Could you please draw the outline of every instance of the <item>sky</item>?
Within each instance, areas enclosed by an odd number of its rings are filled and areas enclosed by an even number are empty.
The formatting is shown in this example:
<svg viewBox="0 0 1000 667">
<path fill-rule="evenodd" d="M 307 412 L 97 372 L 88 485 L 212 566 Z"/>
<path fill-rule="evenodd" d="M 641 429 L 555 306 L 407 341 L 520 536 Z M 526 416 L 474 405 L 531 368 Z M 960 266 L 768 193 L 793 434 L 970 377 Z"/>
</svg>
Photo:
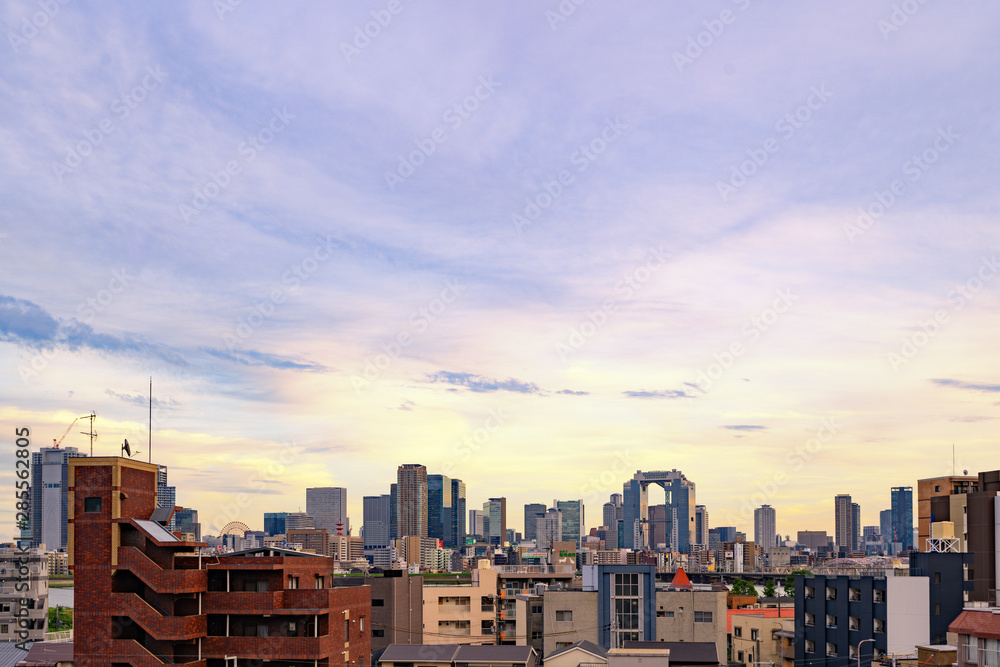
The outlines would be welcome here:
<svg viewBox="0 0 1000 667">
<path fill-rule="evenodd" d="M 387 493 L 399 464 L 416 463 L 467 482 L 469 509 L 494 496 L 507 497 L 509 525 L 521 530 L 523 503 L 583 498 L 588 528 L 600 523 L 602 504 L 639 470 L 682 470 L 716 524 L 753 531 L 752 507 L 775 506 L 779 533 L 833 529 L 833 495 L 850 492 L 869 526 L 890 503 L 889 488 L 944 474 L 998 469 L 996 434 L 1000 393 L 997 151 L 1000 5 L 988 1 L 852 0 L 836 3 L 739 0 L 610 3 L 593 0 L 487 3 L 382 0 L 346 4 L 238 2 L 100 3 L 82 0 L 12 0 L 0 6 L 0 300 L 0 482 L 14 489 L 15 428 L 29 427 L 33 451 L 60 438 L 75 418 L 97 412 L 94 455 L 118 455 L 124 438 L 148 460 L 148 384 L 153 383 L 152 461 L 166 465 L 180 505 L 198 509 L 206 534 L 234 519 L 260 530 L 264 511 L 305 511 L 305 487 L 346 485 L 356 535 L 364 496 Z M 61 443 L 89 452 L 86 424 L 77 421 Z M 15 523 L 12 499 L 0 508 L 7 535 Z"/>
</svg>

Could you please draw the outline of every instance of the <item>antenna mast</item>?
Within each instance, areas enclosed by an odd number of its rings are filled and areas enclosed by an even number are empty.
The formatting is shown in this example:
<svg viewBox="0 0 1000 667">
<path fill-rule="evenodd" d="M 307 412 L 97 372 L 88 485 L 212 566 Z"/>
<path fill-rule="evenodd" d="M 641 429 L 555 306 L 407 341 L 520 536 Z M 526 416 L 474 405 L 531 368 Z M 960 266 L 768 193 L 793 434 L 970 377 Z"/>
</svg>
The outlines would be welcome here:
<svg viewBox="0 0 1000 667">
<path fill-rule="evenodd" d="M 148 442 L 148 460 L 151 464 L 151 443 L 152 421 L 152 377 L 150 377 L 149 388 L 149 419 Z"/>
<path fill-rule="evenodd" d="M 81 432 L 81 434 L 89 436 L 90 440 L 90 456 L 93 457 L 93 442 L 98 437 L 98 433 L 94 429 L 94 419 L 96 418 L 96 414 L 93 410 L 90 415 L 86 415 L 79 418 L 80 419 L 89 419 L 90 423 L 89 432 Z"/>
</svg>

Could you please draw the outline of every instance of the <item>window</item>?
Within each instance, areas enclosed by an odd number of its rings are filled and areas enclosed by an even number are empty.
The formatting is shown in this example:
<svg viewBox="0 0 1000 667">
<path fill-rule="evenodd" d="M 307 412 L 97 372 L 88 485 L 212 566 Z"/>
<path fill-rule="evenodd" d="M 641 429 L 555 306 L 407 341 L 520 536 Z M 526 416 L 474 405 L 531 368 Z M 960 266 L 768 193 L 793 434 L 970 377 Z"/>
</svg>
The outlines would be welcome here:
<svg viewBox="0 0 1000 667">
<path fill-rule="evenodd" d="M 805 599 L 815 599 L 815 588 L 811 586 L 805 586 Z"/>
<path fill-rule="evenodd" d="M 9 629 L 8 628 L 8 624 L 0 624 L 0 634 L 8 634 Z"/>
<path fill-rule="evenodd" d="M 934 610 L 934 614 L 936 615 L 940 615 L 941 613 L 941 604 L 939 603 L 935 603 Z"/>
<path fill-rule="evenodd" d="M 885 603 L 885 591 L 881 589 L 877 589 L 873 591 L 873 601 L 876 603 Z"/>
<path fill-rule="evenodd" d="M 91 513 L 100 513 L 102 510 L 102 499 L 99 497 L 89 497 L 84 499 L 84 512 Z"/>
<path fill-rule="evenodd" d="M 244 580 L 244 592 L 268 592 L 268 584 L 266 580 Z"/>
<path fill-rule="evenodd" d="M 541 631 L 532 631 L 531 635 L 531 639 L 534 640 L 542 639 L 543 637 L 543 632 Z"/>
<path fill-rule="evenodd" d="M 733 629 L 733 636 L 736 637 L 742 637 L 742 627 L 740 626 L 734 626 Z"/>
<path fill-rule="evenodd" d="M 363 635 L 364 631 L 364 617 L 359 618 L 359 630 Z"/>
<path fill-rule="evenodd" d="M 557 649 L 566 648 L 572 645 L 572 643 L 570 642 L 556 642 L 556 647 Z"/>
<path fill-rule="evenodd" d="M 344 622 L 345 622 L 344 631 L 344 640 L 345 642 L 349 641 L 350 633 L 350 621 L 349 617 L 345 617 Z"/>
<path fill-rule="evenodd" d="M 940 492 L 941 487 L 939 486 L 941 485 L 935 485 L 935 492 Z"/>
<path fill-rule="evenodd" d="M 826 628 L 837 628 L 837 618 L 835 615 L 827 614 L 826 617 Z"/>
<path fill-rule="evenodd" d="M 563 622 L 571 622 L 573 619 L 573 612 L 570 610 L 560 610 L 556 612 L 556 621 Z"/>
<path fill-rule="evenodd" d="M 8 613 L 11 611 L 11 607 L 10 603 L 0 603 L 0 612 L 4 613 Z"/>
<path fill-rule="evenodd" d="M 849 617 L 849 629 L 855 631 L 860 630 L 860 617 Z"/>
<path fill-rule="evenodd" d="M 826 587 L 826 600 L 837 600 L 837 592 L 836 588 L 832 587 Z"/>
<path fill-rule="evenodd" d="M 493 602 L 491 597 L 485 596 L 481 598 L 481 611 L 488 612 L 493 611 L 494 607 Z"/>
<path fill-rule="evenodd" d="M 287 623 L 286 634 L 288 636 L 297 636 L 297 623 L 294 621 L 290 621 Z"/>
<path fill-rule="evenodd" d="M 759 638 L 759 633 L 758 629 L 751 629 L 751 635 L 750 637 L 751 641 L 757 641 Z"/>
<path fill-rule="evenodd" d="M 850 588 L 849 591 L 849 601 L 855 602 L 861 600 L 861 593 L 860 589 L 856 588 Z"/>
<path fill-rule="evenodd" d="M 874 619 L 874 632 L 876 633 L 885 634 L 885 619 Z"/>
<path fill-rule="evenodd" d="M 536 614 L 544 613 L 543 612 L 543 606 L 541 605 L 532 605 L 531 609 L 531 613 Z"/>
<path fill-rule="evenodd" d="M 941 582 L 941 573 L 939 572 L 935 572 L 934 575 L 934 583 L 936 584 L 940 584 Z"/>
<path fill-rule="evenodd" d="M 966 653 L 966 662 L 978 663 L 978 656 L 977 645 L 978 639 L 974 637 L 969 637 L 969 643 L 965 645 Z"/>
<path fill-rule="evenodd" d="M 805 640 L 805 653 L 815 653 L 815 640 Z"/>
<path fill-rule="evenodd" d="M 830 642 L 826 642 L 826 655 L 829 657 L 837 657 L 837 644 Z"/>
<path fill-rule="evenodd" d="M 380 629 L 373 629 L 371 635 L 373 638 L 376 637 L 384 637 L 384 630 Z"/>
<path fill-rule="evenodd" d="M 489 635 L 494 633 L 493 625 L 493 620 L 481 620 L 481 635 Z"/>
<path fill-rule="evenodd" d="M 742 662 L 744 661 L 744 652 L 742 651 L 738 651 L 737 654 L 737 661 Z"/>
<path fill-rule="evenodd" d="M 713 613 L 704 611 L 694 611 L 694 622 L 699 623 L 713 623 Z"/>
<path fill-rule="evenodd" d="M 288 589 L 298 589 L 299 587 L 298 583 L 299 583 L 298 577 L 289 577 L 288 584 Z"/>
<path fill-rule="evenodd" d="M 849 645 L 849 659 L 854 660 L 858 658 L 857 645 Z"/>
<path fill-rule="evenodd" d="M 372 599 L 371 602 L 371 606 L 374 607 L 384 607 L 384 599 Z"/>
<path fill-rule="evenodd" d="M 806 612 L 805 615 L 804 622 L 806 626 L 815 626 L 815 614 Z"/>
<path fill-rule="evenodd" d="M 320 589 L 324 588 L 324 577 L 320 575 L 317 575 L 315 579 L 315 587 L 316 589 Z"/>
<path fill-rule="evenodd" d="M 664 611 L 660 610 L 662 611 L 657 611 L 657 618 L 674 618 L 674 611 Z"/>
</svg>

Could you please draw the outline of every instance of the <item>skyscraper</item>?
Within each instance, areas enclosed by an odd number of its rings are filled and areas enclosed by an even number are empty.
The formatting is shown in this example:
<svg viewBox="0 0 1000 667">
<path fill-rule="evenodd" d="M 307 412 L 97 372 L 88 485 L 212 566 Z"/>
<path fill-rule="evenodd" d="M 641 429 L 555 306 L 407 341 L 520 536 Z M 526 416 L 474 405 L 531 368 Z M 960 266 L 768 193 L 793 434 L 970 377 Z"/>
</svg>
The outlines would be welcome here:
<svg viewBox="0 0 1000 667">
<path fill-rule="evenodd" d="M 584 507 L 581 500 L 572 500 L 568 501 L 554 501 L 553 506 L 561 512 L 562 516 L 562 541 L 573 541 L 578 544 L 583 533 L 585 520 L 584 515 Z"/>
<path fill-rule="evenodd" d="M 451 479 L 444 475 L 430 473 L 427 477 L 428 518 L 428 536 L 442 540 L 444 547 L 455 547 L 455 509 L 452 494 L 452 486 Z"/>
<path fill-rule="evenodd" d="M 502 545 L 506 536 L 506 498 L 502 497 L 500 498 L 491 498 L 483 504 L 483 509 L 484 515 L 489 518 L 488 538 L 487 542 Z"/>
<path fill-rule="evenodd" d="M 709 544 L 709 538 L 708 534 L 709 528 L 709 515 L 706 506 L 702 505 L 696 505 L 695 510 L 695 522 L 696 526 L 695 535 L 695 543 L 703 547 L 707 548 Z"/>
<path fill-rule="evenodd" d="M 892 538 L 891 542 L 900 544 L 900 551 L 904 552 L 913 549 L 913 487 L 891 487 Z"/>
<path fill-rule="evenodd" d="M 405 464 L 398 467 L 397 472 L 397 503 L 398 529 L 400 537 L 411 536 L 428 537 L 428 484 L 426 467 L 419 464 Z"/>
<path fill-rule="evenodd" d="M 68 547 L 68 462 L 70 458 L 87 456 L 74 447 L 41 447 L 38 452 L 32 453 L 32 477 L 30 510 L 33 547 L 37 547 L 44 544 L 47 549 L 53 551 Z"/>
<path fill-rule="evenodd" d="M 851 496 L 847 494 L 840 494 L 835 497 L 835 534 L 834 538 L 838 549 L 848 551 L 853 551 L 854 543 L 853 513 Z"/>
<path fill-rule="evenodd" d="M 539 503 L 524 504 L 524 540 L 536 540 L 537 534 L 537 519 L 544 518 L 546 510 L 546 505 Z"/>
<path fill-rule="evenodd" d="M 766 504 L 754 510 L 754 543 L 769 551 L 775 544 L 776 540 L 776 512 L 771 506 Z"/>
<path fill-rule="evenodd" d="M 286 534 L 286 522 L 287 512 L 276 512 L 274 513 L 264 513 L 264 532 L 270 536 Z"/>
<path fill-rule="evenodd" d="M 469 519 L 468 530 L 469 534 L 474 535 L 481 538 L 485 538 L 484 516 L 483 511 L 474 509 L 468 510 L 469 514 Z"/>
<path fill-rule="evenodd" d="M 316 529 L 326 529 L 329 535 L 335 535 L 339 534 L 348 535 L 350 531 L 349 520 L 347 516 L 347 489 L 342 487 L 317 487 L 306 489 L 306 513 L 313 517 Z"/>
<path fill-rule="evenodd" d="M 363 524 L 364 530 L 363 540 L 365 549 L 382 548 L 387 548 L 390 543 L 391 496 L 387 494 L 376 496 L 363 496 Z"/>
<path fill-rule="evenodd" d="M 195 537 L 195 541 L 201 541 L 201 525 L 198 518 L 198 511 L 191 508 L 182 508 L 176 512 L 174 518 L 176 525 L 176 530 L 186 533 L 193 533 Z"/>
<path fill-rule="evenodd" d="M 391 539 L 397 539 L 400 537 L 398 521 L 398 484 L 394 483 L 390 485 L 390 535 Z"/>
<path fill-rule="evenodd" d="M 889 509 L 880 511 L 880 533 L 883 545 L 883 550 L 886 555 L 893 555 L 892 534 L 893 529 L 892 524 L 892 510 Z"/>
<path fill-rule="evenodd" d="M 452 496 L 454 508 L 454 534 L 453 543 L 458 548 L 462 548 L 465 544 L 467 531 L 466 526 L 467 507 L 466 484 L 461 480 L 453 478 L 451 481 L 452 485 Z"/>
<path fill-rule="evenodd" d="M 565 540 L 561 529 L 564 524 L 564 520 L 561 513 L 558 509 L 553 508 L 547 510 L 543 516 L 536 519 L 536 523 L 537 547 L 541 549 L 547 549 L 551 547 L 552 542 L 557 542 Z"/>
<path fill-rule="evenodd" d="M 157 465 L 157 506 L 160 507 L 173 509 L 176 505 L 176 487 L 172 486 L 168 486 L 168 469 L 166 465 Z M 169 531 L 177 530 L 176 518 L 172 517 L 167 527 Z"/>
<path fill-rule="evenodd" d="M 862 552 L 863 550 L 862 530 L 861 519 L 861 510 L 860 505 L 856 503 L 852 503 L 852 529 L 853 533 L 852 538 L 852 548 L 854 552 Z"/>
<path fill-rule="evenodd" d="M 695 484 L 684 476 L 682 472 L 675 469 L 670 471 L 636 472 L 633 479 L 624 484 L 622 538 L 621 547 L 637 550 L 648 548 L 650 544 L 648 507 L 648 488 L 652 483 L 664 489 L 666 502 L 666 530 L 670 550 L 687 553 L 695 536 Z"/>
</svg>

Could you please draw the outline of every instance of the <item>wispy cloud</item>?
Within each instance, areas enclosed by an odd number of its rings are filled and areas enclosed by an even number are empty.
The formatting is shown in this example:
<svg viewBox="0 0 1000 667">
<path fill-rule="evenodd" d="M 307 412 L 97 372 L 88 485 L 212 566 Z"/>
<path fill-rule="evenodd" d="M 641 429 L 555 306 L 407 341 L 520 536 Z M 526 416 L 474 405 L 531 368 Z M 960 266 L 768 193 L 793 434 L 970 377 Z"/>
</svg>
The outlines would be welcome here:
<svg viewBox="0 0 1000 667">
<path fill-rule="evenodd" d="M 556 394 L 567 395 L 581 396 L 585 396 L 591 393 L 587 391 L 578 391 L 565 389 L 555 392 Z"/>
<path fill-rule="evenodd" d="M 444 383 L 466 388 L 471 391 L 484 393 L 504 391 L 527 394 L 544 395 L 543 391 L 535 383 L 521 381 L 513 378 L 501 379 L 461 372 L 440 371 L 427 376 L 427 381 L 431 383 Z"/>
<path fill-rule="evenodd" d="M 117 392 L 109 388 L 105 390 L 105 394 L 128 404 L 141 406 L 149 404 L 149 396 L 141 394 L 130 394 Z M 152 402 L 155 407 L 166 408 L 175 408 L 180 404 L 172 398 L 162 399 L 154 396 Z"/>
<path fill-rule="evenodd" d="M 1000 384 L 973 383 L 952 379 L 932 379 L 931 382 L 940 386 L 948 387 L 972 391 L 992 393 L 1000 392 Z"/>
<path fill-rule="evenodd" d="M 736 424 L 738 425 L 723 425 L 722 428 L 729 430 L 749 432 L 766 430 L 767 426 L 760 425 Z"/>
<path fill-rule="evenodd" d="M 649 391 L 645 390 L 633 391 L 622 391 L 625 396 L 630 398 L 651 399 L 667 399 L 690 398 L 695 398 L 692 394 L 682 390 L 659 390 Z"/>
</svg>

